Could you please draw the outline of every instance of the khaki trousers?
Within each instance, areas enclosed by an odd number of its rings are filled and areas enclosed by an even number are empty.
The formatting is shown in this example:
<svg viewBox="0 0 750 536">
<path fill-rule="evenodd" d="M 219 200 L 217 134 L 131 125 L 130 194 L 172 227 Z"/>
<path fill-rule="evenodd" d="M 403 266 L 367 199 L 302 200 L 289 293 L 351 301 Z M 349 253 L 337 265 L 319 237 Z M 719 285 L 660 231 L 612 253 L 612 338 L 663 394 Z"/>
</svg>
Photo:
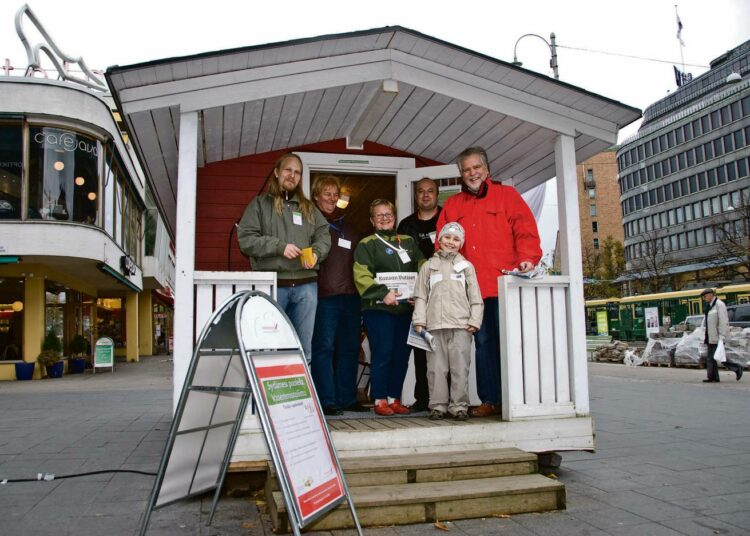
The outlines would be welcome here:
<svg viewBox="0 0 750 536">
<path fill-rule="evenodd" d="M 429 390 L 429 408 L 454 415 L 459 411 L 467 411 L 469 406 L 468 381 L 470 362 L 472 335 L 464 329 L 441 329 L 430 331 L 434 338 L 433 343 L 434 351 L 427 354 L 427 374 Z M 448 372 L 450 372 L 450 394 L 447 380 Z"/>
</svg>

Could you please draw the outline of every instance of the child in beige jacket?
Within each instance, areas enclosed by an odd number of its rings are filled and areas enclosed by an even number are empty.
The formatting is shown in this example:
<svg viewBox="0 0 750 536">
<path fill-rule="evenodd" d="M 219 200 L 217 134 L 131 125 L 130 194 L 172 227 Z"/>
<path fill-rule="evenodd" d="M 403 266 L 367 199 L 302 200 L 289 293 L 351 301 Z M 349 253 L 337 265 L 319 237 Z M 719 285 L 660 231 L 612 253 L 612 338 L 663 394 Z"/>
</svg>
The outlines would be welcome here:
<svg viewBox="0 0 750 536">
<path fill-rule="evenodd" d="M 420 333 L 427 328 L 433 337 L 433 351 L 427 354 L 427 371 L 429 394 L 430 419 L 439 420 L 449 413 L 457 420 L 466 420 L 468 416 L 468 381 L 472 335 L 482 326 L 483 304 L 474 266 L 459 253 L 464 241 L 464 230 L 460 224 L 452 222 L 442 227 L 438 239 L 440 250 L 422 266 L 417 277 L 414 294 L 415 301 L 413 319 L 415 330 Z M 449 371 L 451 380 L 449 393 L 448 380 Z"/>
</svg>

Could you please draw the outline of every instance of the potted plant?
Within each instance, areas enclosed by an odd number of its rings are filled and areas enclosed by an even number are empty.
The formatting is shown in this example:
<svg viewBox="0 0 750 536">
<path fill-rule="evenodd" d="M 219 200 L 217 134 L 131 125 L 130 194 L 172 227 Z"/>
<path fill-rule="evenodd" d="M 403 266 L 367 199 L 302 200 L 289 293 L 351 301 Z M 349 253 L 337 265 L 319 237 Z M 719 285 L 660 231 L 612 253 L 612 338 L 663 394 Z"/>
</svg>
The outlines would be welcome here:
<svg viewBox="0 0 750 536">
<path fill-rule="evenodd" d="M 61 378 L 64 370 L 64 363 L 61 358 L 62 346 L 60 341 L 55 332 L 51 329 L 44 338 L 42 345 L 42 350 L 38 357 L 37 361 L 41 367 L 45 367 L 49 378 Z"/>
<path fill-rule="evenodd" d="M 85 371 L 86 361 L 86 357 L 83 355 L 86 353 L 88 346 L 86 339 L 80 334 L 76 334 L 71 342 L 70 348 L 73 355 L 68 361 L 69 363 L 69 372 L 75 374 L 82 373 Z"/>
</svg>

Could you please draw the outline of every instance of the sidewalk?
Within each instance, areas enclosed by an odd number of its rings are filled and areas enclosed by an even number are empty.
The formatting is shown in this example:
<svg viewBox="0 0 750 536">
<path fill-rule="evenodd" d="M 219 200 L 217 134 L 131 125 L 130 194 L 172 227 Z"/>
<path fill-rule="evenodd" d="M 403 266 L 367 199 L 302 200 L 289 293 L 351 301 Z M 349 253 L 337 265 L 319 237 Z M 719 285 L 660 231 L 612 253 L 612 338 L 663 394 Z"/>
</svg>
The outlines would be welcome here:
<svg viewBox="0 0 750 536">
<path fill-rule="evenodd" d="M 558 478 L 567 485 L 567 511 L 459 521 L 446 524 L 452 534 L 467 535 L 499 534 L 524 536 L 543 535 L 746 535 L 750 531 L 750 377 L 738 383 L 730 372 L 721 372 L 721 384 L 702 384 L 706 371 L 589 363 L 591 402 L 597 434 L 597 453 L 564 453 Z M 140 363 L 118 364 L 117 372 L 29 382 L 0 382 L 0 479 L 28 478 L 47 471 L 58 475 L 105 469 L 131 469 L 156 472 L 171 421 L 171 363 L 166 356 L 143 358 Z M 110 473 L 80 478 L 0 485 L 0 535 L 97 535 L 115 536 L 135 534 L 154 480 L 151 476 Z M 204 527 L 212 497 L 180 502 L 154 512 L 148 535 L 229 535 L 272 534 L 268 520 L 253 498 L 221 498 L 212 527 Z M 436 534 L 433 524 L 407 526 L 364 529 L 367 535 L 409 535 Z"/>
</svg>

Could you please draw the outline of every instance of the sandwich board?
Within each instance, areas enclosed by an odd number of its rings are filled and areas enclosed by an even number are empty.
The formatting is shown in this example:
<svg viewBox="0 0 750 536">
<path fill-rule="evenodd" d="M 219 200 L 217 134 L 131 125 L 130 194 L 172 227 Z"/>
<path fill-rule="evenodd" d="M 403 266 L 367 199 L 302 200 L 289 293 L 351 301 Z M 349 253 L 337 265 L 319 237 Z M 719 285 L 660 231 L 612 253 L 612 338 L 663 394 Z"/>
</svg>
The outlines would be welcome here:
<svg viewBox="0 0 750 536">
<path fill-rule="evenodd" d="M 183 499 L 214 491 L 214 497 L 208 520 L 209 525 L 217 507 L 220 492 L 249 400 L 253 398 L 286 505 L 291 527 L 296 535 L 305 527 L 347 500 L 358 534 L 362 532 L 322 410 L 299 339 L 287 316 L 269 296 L 260 291 L 245 291 L 232 295 L 212 314 L 197 341 L 154 485 L 141 524 L 140 534 L 145 536 L 152 511 Z"/>
</svg>

